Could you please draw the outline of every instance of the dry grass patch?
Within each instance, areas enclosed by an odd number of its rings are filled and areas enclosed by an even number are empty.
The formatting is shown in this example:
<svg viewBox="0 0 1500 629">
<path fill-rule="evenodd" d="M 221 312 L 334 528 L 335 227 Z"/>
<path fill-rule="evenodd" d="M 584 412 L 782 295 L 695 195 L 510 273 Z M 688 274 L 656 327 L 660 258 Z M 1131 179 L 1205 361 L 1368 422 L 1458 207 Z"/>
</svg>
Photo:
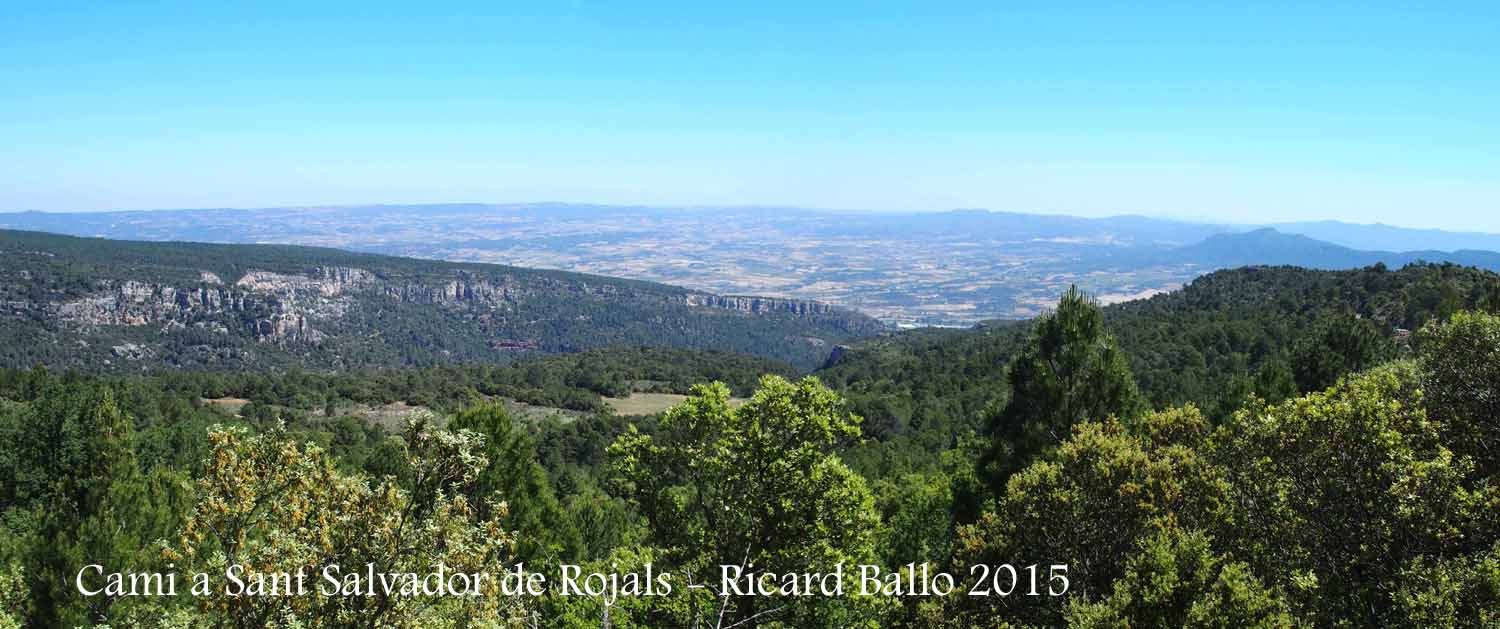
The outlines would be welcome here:
<svg viewBox="0 0 1500 629">
<path fill-rule="evenodd" d="M 249 402 L 249 399 L 229 397 L 222 397 L 220 398 L 202 398 L 201 403 L 205 406 L 211 408 L 233 415 L 238 415 L 240 410 Z"/>
<path fill-rule="evenodd" d="M 616 398 L 604 397 L 604 401 L 613 409 L 616 415 L 623 416 L 653 415 L 664 411 L 686 400 L 688 396 L 680 394 L 636 392 L 625 398 Z M 745 398 L 731 398 L 730 405 L 737 406 L 745 402 Z"/>
</svg>

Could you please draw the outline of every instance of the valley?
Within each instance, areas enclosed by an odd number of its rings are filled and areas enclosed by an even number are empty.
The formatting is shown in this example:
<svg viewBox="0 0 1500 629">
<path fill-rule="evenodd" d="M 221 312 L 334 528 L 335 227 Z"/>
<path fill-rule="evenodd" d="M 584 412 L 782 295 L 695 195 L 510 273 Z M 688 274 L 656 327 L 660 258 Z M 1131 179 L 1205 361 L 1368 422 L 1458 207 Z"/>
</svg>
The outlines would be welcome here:
<svg viewBox="0 0 1500 629">
<path fill-rule="evenodd" d="M 1028 318 L 1043 313 L 1068 286 L 1076 285 L 1109 304 L 1174 290 L 1207 271 L 1246 265 L 1284 264 L 1327 269 L 1350 268 L 1382 262 L 1395 268 L 1414 261 L 1448 261 L 1500 270 L 1500 255 L 1470 247 L 1500 248 L 1500 239 L 1483 235 L 1320 223 L 1278 225 L 1274 230 L 1127 216 L 1092 218 L 969 210 L 917 213 L 846 212 L 767 207 L 729 208 L 669 208 L 537 203 L 533 204 L 460 204 L 153 211 L 71 215 L 34 213 L 0 214 L 0 226 L 120 239 L 302 244 L 436 260 L 488 263 L 579 272 L 665 283 L 720 295 L 751 295 L 825 303 L 855 310 L 897 327 L 967 326 L 983 320 Z M 1305 236 L 1303 232 L 1359 244 L 1412 244 L 1389 251 L 1366 250 Z"/>
</svg>

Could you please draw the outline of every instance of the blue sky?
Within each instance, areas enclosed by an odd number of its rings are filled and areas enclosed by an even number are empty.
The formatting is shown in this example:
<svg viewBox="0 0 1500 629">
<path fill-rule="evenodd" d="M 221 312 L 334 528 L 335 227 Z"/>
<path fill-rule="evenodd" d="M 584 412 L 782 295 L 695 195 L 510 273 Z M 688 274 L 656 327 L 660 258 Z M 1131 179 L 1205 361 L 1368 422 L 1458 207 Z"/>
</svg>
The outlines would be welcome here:
<svg viewBox="0 0 1500 629">
<path fill-rule="evenodd" d="M 470 201 L 573 201 L 678 205 L 777 205 L 886 210 L 971 208 L 1094 215 L 1132 213 L 1241 222 L 1323 218 L 1500 232 L 1500 4 L 1453 2 L 1426 8 L 1384 3 L 961 3 L 483 3 L 437 7 L 430 3 L 153 3 L 0 3 L 0 210 L 80 210 Z"/>
</svg>

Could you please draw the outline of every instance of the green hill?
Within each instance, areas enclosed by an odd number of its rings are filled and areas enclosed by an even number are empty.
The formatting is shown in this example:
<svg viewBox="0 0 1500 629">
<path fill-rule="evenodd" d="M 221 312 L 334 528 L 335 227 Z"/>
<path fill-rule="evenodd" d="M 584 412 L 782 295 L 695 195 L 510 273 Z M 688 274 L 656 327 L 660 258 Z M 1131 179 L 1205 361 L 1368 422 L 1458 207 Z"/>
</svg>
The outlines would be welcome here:
<svg viewBox="0 0 1500 629">
<path fill-rule="evenodd" d="M 1178 291 L 1103 308 L 1106 324 L 1130 359 L 1132 372 L 1148 402 L 1157 407 L 1193 402 L 1216 418 L 1234 410 L 1251 393 L 1274 398 L 1327 387 L 1336 375 L 1362 367 L 1360 352 L 1399 353 L 1406 331 L 1463 308 L 1500 309 L 1500 274 L 1469 267 L 1421 264 L 1391 271 L 1382 266 L 1332 272 L 1292 267 L 1246 267 L 1204 275 Z M 917 330 L 863 341 L 839 350 L 818 377 L 846 394 L 866 420 L 866 433 L 882 438 L 918 439 L 922 450 L 938 451 L 974 429 L 1007 396 L 1006 366 L 1030 333 L 1030 322 L 999 321 L 963 330 Z"/>
</svg>

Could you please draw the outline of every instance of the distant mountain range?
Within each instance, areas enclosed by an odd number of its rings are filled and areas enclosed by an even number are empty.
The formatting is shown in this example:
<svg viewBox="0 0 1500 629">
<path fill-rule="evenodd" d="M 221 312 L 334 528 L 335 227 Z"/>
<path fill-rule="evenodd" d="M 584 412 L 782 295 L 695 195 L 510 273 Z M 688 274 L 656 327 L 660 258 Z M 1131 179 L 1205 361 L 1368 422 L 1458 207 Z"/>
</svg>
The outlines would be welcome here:
<svg viewBox="0 0 1500 629">
<path fill-rule="evenodd" d="M 661 282 L 715 294 L 745 294 L 843 305 L 899 326 L 966 325 L 993 318 L 1026 318 L 1045 310 L 1070 285 L 1077 285 L 1110 304 L 1168 291 L 1214 269 L 1253 265 L 1294 265 L 1328 270 L 1383 263 L 1394 268 L 1417 260 L 1500 268 L 1500 235 L 1423 230 L 1323 221 L 1251 227 L 1129 216 L 1093 218 L 969 210 L 921 213 L 830 211 L 777 207 L 681 208 L 535 203 L 179 210 L 70 214 L 26 213 L 0 214 L 0 227 L 135 240 L 298 244 L 439 260 L 477 262 L 572 271 Z"/>
<path fill-rule="evenodd" d="M 1160 259 L 1163 264 L 1186 263 L 1215 268 L 1228 268 L 1252 265 L 1286 265 L 1320 269 L 1345 269 L 1369 266 L 1380 263 L 1395 269 L 1416 262 L 1446 262 L 1500 271 L 1500 254 L 1493 251 L 1467 250 L 1448 251 L 1428 250 L 1394 252 L 1358 250 L 1298 234 L 1283 233 L 1275 228 L 1263 228 L 1243 233 L 1215 234 L 1196 244 L 1163 252 Z"/>
<path fill-rule="evenodd" d="M 935 235 L 963 232 L 1006 232 L 1018 238 L 1106 238 L 1143 244 L 1188 244 L 1215 234 L 1243 232 L 1269 227 L 1286 234 L 1301 235 L 1354 249 L 1382 251 L 1430 250 L 1439 251 L 1474 250 L 1500 251 L 1500 234 L 1412 228 L 1322 220 L 1244 226 L 1125 215 L 1100 218 L 963 209 L 940 212 L 877 212 L 812 210 L 788 207 L 656 207 L 555 203 L 487 204 L 444 204 L 142 210 L 82 213 L 25 211 L 0 214 L 0 227 L 92 236 L 154 240 L 168 239 L 214 241 L 252 237 L 309 236 L 325 232 L 311 225 L 298 226 L 306 218 L 358 217 L 373 221 L 409 220 L 413 214 L 464 215 L 502 214 L 566 220 L 595 219 L 617 216 L 713 214 L 739 216 L 750 213 L 776 217 L 779 222 L 818 225 L 817 217 L 836 217 L 847 224 L 849 234 L 879 235 L 895 232 Z M 214 231 L 214 226 L 247 220 L 265 221 L 260 229 L 237 235 Z"/>
<path fill-rule="evenodd" d="M 1500 234 L 1405 228 L 1378 224 L 1357 224 L 1334 221 L 1316 221 L 1310 222 L 1285 223 L 1270 225 L 1283 232 L 1302 235 L 1356 249 L 1384 251 L 1419 250 L 1453 251 L 1470 250 L 1500 251 Z"/>
</svg>

